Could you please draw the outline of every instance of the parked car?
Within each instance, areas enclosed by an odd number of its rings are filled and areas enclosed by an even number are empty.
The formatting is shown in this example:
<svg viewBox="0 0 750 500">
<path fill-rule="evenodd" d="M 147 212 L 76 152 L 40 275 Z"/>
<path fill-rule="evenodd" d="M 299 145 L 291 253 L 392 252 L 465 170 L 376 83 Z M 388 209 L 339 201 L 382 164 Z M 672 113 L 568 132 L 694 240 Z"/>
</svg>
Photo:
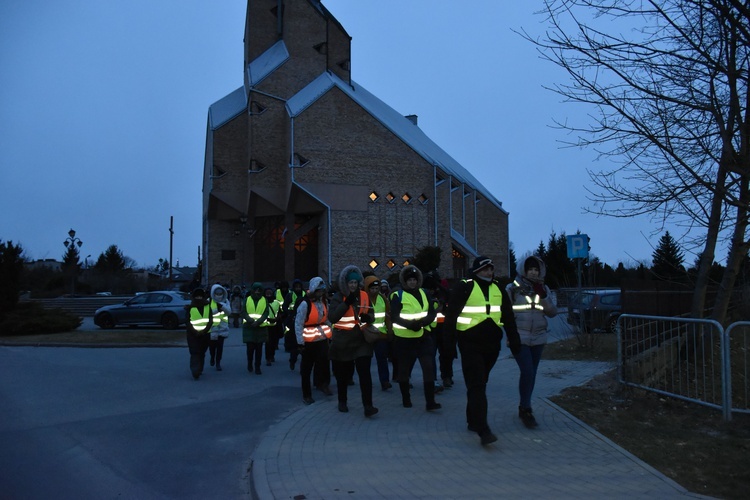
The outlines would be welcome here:
<svg viewBox="0 0 750 500">
<path fill-rule="evenodd" d="M 604 330 L 609 333 L 615 333 L 618 318 L 622 314 L 621 301 L 621 290 L 584 290 L 579 294 L 574 295 L 570 300 L 568 306 L 568 323 L 572 325 L 580 325 L 581 310 L 583 311 L 584 327 L 586 331 Z"/>
<path fill-rule="evenodd" d="M 167 329 L 176 329 L 186 323 L 187 315 L 185 306 L 190 304 L 189 294 L 171 291 L 156 291 L 139 294 L 121 304 L 105 306 L 96 311 L 94 317 L 94 323 L 101 328 L 106 329 L 113 328 L 118 325 L 160 325 Z"/>
</svg>

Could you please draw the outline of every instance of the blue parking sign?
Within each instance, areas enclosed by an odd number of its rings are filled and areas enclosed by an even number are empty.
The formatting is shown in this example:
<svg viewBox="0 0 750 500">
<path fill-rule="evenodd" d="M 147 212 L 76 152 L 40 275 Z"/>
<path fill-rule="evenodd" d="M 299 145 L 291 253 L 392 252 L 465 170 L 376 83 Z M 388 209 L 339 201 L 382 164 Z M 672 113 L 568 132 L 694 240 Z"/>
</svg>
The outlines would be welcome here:
<svg viewBox="0 0 750 500">
<path fill-rule="evenodd" d="M 586 234 L 567 235 L 567 255 L 569 259 L 582 258 L 588 258 L 588 243 L 589 239 Z"/>
</svg>

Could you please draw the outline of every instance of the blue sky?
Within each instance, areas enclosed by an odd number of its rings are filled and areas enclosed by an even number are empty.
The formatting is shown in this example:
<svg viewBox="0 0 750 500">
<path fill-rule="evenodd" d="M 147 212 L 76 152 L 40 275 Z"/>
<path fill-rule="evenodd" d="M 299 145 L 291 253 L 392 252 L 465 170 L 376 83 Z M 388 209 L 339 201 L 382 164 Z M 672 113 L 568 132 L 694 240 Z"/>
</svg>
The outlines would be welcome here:
<svg viewBox="0 0 750 500">
<path fill-rule="evenodd" d="M 112 243 L 142 266 L 151 266 L 169 255 L 169 216 L 174 216 L 174 258 L 181 265 L 196 265 L 201 238 L 201 186 L 208 106 L 242 85 L 243 39 L 246 0 L 131 0 L 124 2 L 93 0 L 26 0 L 0 3 L 0 155 L 5 190 L 0 200 L 0 240 L 21 243 L 30 259 L 61 258 L 68 230 L 73 228 L 84 242 L 80 256 L 94 259 Z M 352 37 L 352 78 L 402 114 L 418 114 L 420 128 L 488 188 L 510 213 L 510 239 L 518 255 L 536 248 L 551 232 L 573 234 L 578 230 L 591 236 L 592 253 L 607 263 L 649 261 L 661 233 L 651 234 L 658 227 L 645 218 L 615 219 L 585 215 L 587 168 L 599 169 L 592 151 L 560 148 L 565 134 L 552 128 L 553 120 L 582 120 L 590 110 L 562 102 L 560 97 L 542 88 L 565 78 L 560 70 L 539 58 L 535 48 L 512 31 L 522 28 L 541 35 L 540 0 L 523 2 L 423 0 L 329 0 L 323 2 Z"/>
</svg>

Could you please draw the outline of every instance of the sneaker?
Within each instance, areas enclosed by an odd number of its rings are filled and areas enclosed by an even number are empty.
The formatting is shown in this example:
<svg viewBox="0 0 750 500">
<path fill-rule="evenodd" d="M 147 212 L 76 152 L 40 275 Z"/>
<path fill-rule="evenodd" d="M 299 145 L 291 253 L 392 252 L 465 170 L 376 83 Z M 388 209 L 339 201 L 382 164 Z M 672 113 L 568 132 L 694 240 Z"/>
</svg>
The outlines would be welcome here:
<svg viewBox="0 0 750 500">
<path fill-rule="evenodd" d="M 530 429 L 534 428 L 538 426 L 538 424 L 534 416 L 531 408 L 523 408 L 519 407 L 519 417 L 522 421 L 525 427 Z"/>
<path fill-rule="evenodd" d="M 391 383 L 386 381 L 386 382 L 381 383 L 381 385 L 382 391 L 386 391 L 392 388 L 392 384 Z"/>
<path fill-rule="evenodd" d="M 437 410 L 442 408 L 442 404 L 436 402 L 426 403 L 426 410 L 428 411 L 432 411 Z"/>
<path fill-rule="evenodd" d="M 454 383 L 451 377 L 447 377 L 442 379 L 443 383 L 443 385 L 445 388 L 449 388 L 453 386 L 454 384 Z"/>
<path fill-rule="evenodd" d="M 487 445 L 496 442 L 498 438 L 489 430 L 487 430 L 480 434 L 480 438 L 482 446 Z"/>
<path fill-rule="evenodd" d="M 413 405 L 410 399 L 405 399 L 401 401 L 404 408 L 412 408 Z"/>
<path fill-rule="evenodd" d="M 366 417 L 368 417 L 372 416 L 378 413 L 379 409 L 373 406 L 369 406 L 365 407 L 364 412 L 364 413 Z"/>
<path fill-rule="evenodd" d="M 344 413 L 348 412 L 349 410 L 346 402 L 339 402 L 338 405 L 338 411 Z"/>
<path fill-rule="evenodd" d="M 303 397 L 303 403 L 306 405 L 310 405 L 314 403 L 316 401 L 311 397 Z"/>
</svg>

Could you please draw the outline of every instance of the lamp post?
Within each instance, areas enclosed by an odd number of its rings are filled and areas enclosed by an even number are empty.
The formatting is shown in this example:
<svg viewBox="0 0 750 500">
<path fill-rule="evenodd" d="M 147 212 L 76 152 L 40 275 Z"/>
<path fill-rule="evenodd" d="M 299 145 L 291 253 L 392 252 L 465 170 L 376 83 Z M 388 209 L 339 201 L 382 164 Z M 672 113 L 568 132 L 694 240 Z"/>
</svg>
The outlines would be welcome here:
<svg viewBox="0 0 750 500">
<path fill-rule="evenodd" d="M 75 251 L 76 261 L 69 263 L 72 281 L 71 288 L 72 296 L 75 296 L 75 292 L 76 272 L 78 265 L 78 251 L 76 247 L 80 248 L 83 244 L 82 240 L 76 237 L 76 232 L 71 228 L 68 233 L 69 237 L 65 239 L 63 243 L 66 248 L 71 254 Z"/>
</svg>

